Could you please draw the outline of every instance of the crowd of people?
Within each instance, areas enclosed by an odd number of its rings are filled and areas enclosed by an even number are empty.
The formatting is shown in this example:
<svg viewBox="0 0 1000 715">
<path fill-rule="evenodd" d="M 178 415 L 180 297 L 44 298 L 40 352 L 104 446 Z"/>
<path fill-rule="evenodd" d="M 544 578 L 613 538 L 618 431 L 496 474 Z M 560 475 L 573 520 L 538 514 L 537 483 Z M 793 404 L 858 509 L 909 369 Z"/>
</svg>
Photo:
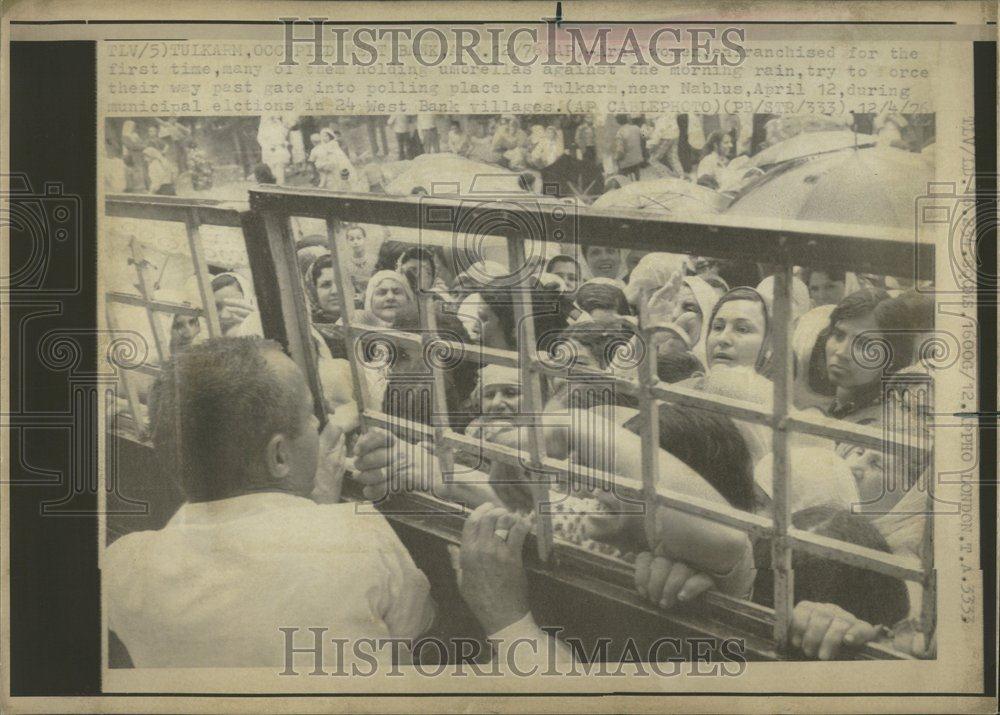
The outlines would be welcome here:
<svg viewBox="0 0 1000 715">
<path fill-rule="evenodd" d="M 430 425 L 444 411 L 451 429 L 474 439 L 524 449 L 521 371 L 488 363 L 482 349 L 514 351 L 525 341 L 525 325 L 516 320 L 515 303 L 522 302 L 533 328 L 539 360 L 547 367 L 541 423 L 548 455 L 597 472 L 642 481 L 642 418 L 635 395 L 620 380 L 637 380 L 641 335 L 653 336 L 648 348 L 660 381 L 767 406 L 772 396 L 774 279 L 759 266 L 701 257 L 585 246 L 581 261 L 566 252 L 532 257 L 532 277 L 510 285 L 505 267 L 481 261 L 456 276 L 443 251 L 390 240 L 375 241 L 364 225 L 343 226 L 349 309 L 342 305 L 333 257 L 321 239 L 299 243 L 299 269 L 310 306 L 320 385 L 339 453 L 352 455 L 346 479 L 355 482 L 365 497 L 382 503 L 399 485 L 503 515 L 503 535 L 534 515 L 532 475 L 508 464 L 456 451 L 456 474 L 443 480 L 432 439 L 413 425 Z M 792 289 L 795 407 L 851 422 L 921 433 L 905 454 L 794 434 L 790 448 L 791 500 L 796 528 L 920 561 L 925 519 L 915 507 L 924 497 L 929 427 L 922 421 L 930 406 L 917 400 L 907 380 L 929 378 L 920 360 L 920 341 L 933 327 L 933 306 L 927 295 L 898 279 L 820 267 L 796 268 Z M 666 609 L 711 589 L 770 605 L 770 545 L 708 520 L 661 506 L 653 533 L 640 517 L 622 508 L 613 482 L 580 478 L 550 485 L 549 497 L 563 512 L 555 517 L 557 536 L 635 564 L 638 592 Z M 772 454 L 769 429 L 707 410 L 665 403 L 659 407 L 659 475 L 662 488 L 757 514 L 770 514 Z M 834 561 L 797 553 L 795 561 L 796 618 L 804 619 L 798 642 L 809 656 L 833 657 L 852 644 L 847 633 L 886 634 L 875 626 L 897 627 L 897 647 L 922 656 L 934 650 L 919 631 L 920 587 Z M 228 272 L 211 280 L 224 339 L 205 342 L 198 321 L 177 315 L 171 333 L 172 370 L 199 370 L 234 337 L 261 335 L 260 318 L 249 280 Z M 431 337 L 462 343 L 462 355 L 445 366 L 435 365 L 403 334 L 426 331 L 433 324 Z M 156 387 L 150 397 L 152 437 L 158 449 L 176 450 L 176 425 L 163 427 Z M 220 453 L 202 465 L 175 465 L 187 478 L 216 480 L 229 456 Z M 313 485 L 312 498 L 339 501 L 341 476 Z M 361 428 L 366 407 L 399 421 L 394 429 Z M 189 496 L 192 501 L 228 499 L 240 477 L 231 465 L 224 468 L 234 481 L 211 495 Z M 866 365 L 869 342 L 889 345 L 888 361 Z M 367 332 L 355 341 L 343 330 L 348 311 Z M 435 397 L 434 372 L 444 378 L 444 405 Z M 249 394 L 248 410 L 274 410 Z M 247 475 L 249 451 L 237 462 Z M 805 633 L 826 623 L 820 635 Z M 567 410 L 587 416 L 567 419 Z"/>
<path fill-rule="evenodd" d="M 169 359 L 147 398 L 153 445 L 168 470 L 180 477 L 188 502 L 163 531 L 126 536 L 113 546 L 110 624 L 137 663 L 166 664 L 148 645 L 169 625 L 167 604 L 137 600 L 138 589 L 167 593 L 186 577 L 206 599 L 203 620 L 188 618 L 176 639 L 191 638 L 224 606 L 207 595 L 235 573 L 231 568 L 205 577 L 201 561 L 170 574 L 150 562 L 133 582 L 123 575 L 151 549 L 165 549 L 179 560 L 193 546 L 188 533 L 211 534 L 215 559 L 221 542 L 258 572 L 253 587 L 267 591 L 277 555 L 298 537 L 280 524 L 295 518 L 330 520 L 335 526 L 300 536 L 336 553 L 351 537 L 341 489 L 349 481 L 364 498 L 383 504 L 399 491 L 424 491 L 471 509 L 458 563 L 462 594 L 487 634 L 526 634 L 546 640 L 533 622 L 521 568 L 521 545 L 537 520 L 538 476 L 521 466 L 456 450 L 453 474 L 442 475 L 441 447 L 428 436 L 441 417 L 452 430 L 473 440 L 522 450 L 528 444 L 523 371 L 487 360 L 492 351 L 525 351 L 543 371 L 536 415 L 548 456 L 574 464 L 582 474 L 544 486 L 546 499 L 559 505 L 554 528 L 560 538 L 633 564 L 637 593 L 666 610 L 712 590 L 771 606 L 773 599 L 770 542 L 663 505 L 649 521 L 624 508 L 614 479 L 642 482 L 644 418 L 635 391 L 642 359 L 653 360 L 658 380 L 713 395 L 770 407 L 775 373 L 775 277 L 767 265 L 701 256 L 537 242 L 514 281 L 509 266 L 395 238 L 376 225 L 341 224 L 337 267 L 325 235 L 297 235 L 298 267 L 312 322 L 311 336 L 327 423 L 321 435 L 307 381 L 290 360 L 265 341 L 251 281 L 232 271 L 211 278 L 222 338 L 207 341 L 202 322 L 187 315 L 172 316 Z M 802 265 L 793 271 L 790 335 L 794 355 L 794 408 L 882 430 L 912 442 L 912 449 L 878 449 L 799 434 L 790 435 L 788 471 L 795 528 L 922 563 L 931 436 L 929 390 L 921 346 L 935 324 L 932 298 L 910 279 Z M 709 133 L 699 157 L 671 126 L 618 116 L 612 142 L 602 142 L 591 118 L 524 131 L 516 117 L 498 117 L 483 136 L 471 137 L 457 120 L 440 134 L 437 117 L 395 115 L 384 125 L 369 124 L 373 153 L 387 154 L 386 126 L 397 136 L 394 150 L 402 160 L 443 150 L 465 156 L 487 151 L 491 163 L 513 169 L 543 169 L 567 156 L 594 166 L 607 184 L 635 180 L 651 162 L 712 189 L 726 186 L 733 153 L 749 139 L 736 127 Z M 815 555 L 795 552 L 793 645 L 810 657 L 833 658 L 875 638 L 922 658 L 934 656 L 934 635 L 921 633 L 922 592 L 920 586 Z M 659 407 L 658 487 L 750 513 L 771 515 L 773 455 L 771 429 L 707 409 L 663 402 Z M 374 617 L 378 634 L 413 635 L 428 629 L 433 610 L 423 577 L 394 536 L 372 532 L 370 545 L 350 552 L 356 564 L 331 556 L 330 570 L 357 575 L 359 591 L 302 573 L 291 580 L 307 593 L 341 593 L 352 603 L 347 632 Z M 370 176 L 335 125 L 316 131 L 307 150 L 318 186 L 342 191 L 371 190 Z M 276 118 L 261 122 L 259 181 L 283 183 L 289 160 L 288 125 Z M 198 637 L 196 662 L 232 664 L 227 651 Z M 246 663 L 273 660 L 245 635 L 221 642 L 245 645 Z M 444 360 L 410 341 L 414 332 L 446 349 Z M 376 428 L 364 420 L 365 410 L 386 414 L 393 427 Z M 269 547 L 250 556 L 240 540 L 249 533 Z M 323 610 L 307 602 L 296 610 L 312 626 Z M 219 429 L 244 431 L 239 438 L 200 438 Z M 269 621 L 252 598 L 245 615 Z M 198 531 L 225 511 L 214 531 Z"/>
<path fill-rule="evenodd" d="M 143 121 L 129 119 L 123 122 L 119 136 L 106 138 L 106 165 L 104 171 L 106 189 L 111 192 L 149 193 L 163 195 L 177 195 L 177 180 L 181 173 L 189 174 L 192 188 L 200 192 L 213 188 L 214 164 L 194 138 L 191 126 L 174 116 Z"/>
</svg>

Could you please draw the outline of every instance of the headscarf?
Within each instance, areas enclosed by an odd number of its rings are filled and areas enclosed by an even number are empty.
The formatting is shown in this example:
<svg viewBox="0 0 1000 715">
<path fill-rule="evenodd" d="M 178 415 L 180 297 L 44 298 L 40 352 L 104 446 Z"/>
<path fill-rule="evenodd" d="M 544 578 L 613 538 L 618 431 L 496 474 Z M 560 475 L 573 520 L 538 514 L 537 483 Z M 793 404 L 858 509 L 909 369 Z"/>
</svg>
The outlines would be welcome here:
<svg viewBox="0 0 1000 715">
<path fill-rule="evenodd" d="M 321 305 L 318 294 L 318 278 L 317 271 L 321 272 L 327 268 L 318 266 L 320 262 L 330 261 L 329 269 L 333 272 L 332 257 L 329 252 L 321 249 L 320 255 L 316 256 L 308 263 L 303 271 L 303 282 L 309 306 L 312 325 L 327 341 L 340 339 L 340 335 L 334 326 L 341 316 L 340 312 L 332 313 Z M 304 251 L 312 251 L 308 248 L 299 250 L 300 257 Z"/>
<path fill-rule="evenodd" d="M 792 277 L 792 303 L 791 308 L 792 326 L 794 329 L 797 320 L 811 309 L 811 300 L 808 288 L 804 282 L 798 278 Z M 759 283 L 756 289 L 767 305 L 769 316 L 773 316 L 774 290 L 775 280 L 773 276 L 767 276 Z"/>
<path fill-rule="evenodd" d="M 250 306 L 251 311 L 242 322 L 235 326 L 225 333 L 225 337 L 253 336 L 263 336 L 263 330 L 252 285 L 249 278 L 239 273 L 230 271 L 218 274 L 212 278 L 214 292 L 214 284 L 217 280 L 227 276 L 233 278 L 240 289 L 244 302 Z"/>
<path fill-rule="evenodd" d="M 700 309 L 702 317 L 702 325 L 700 333 L 696 341 L 693 340 L 693 336 L 687 336 L 692 340 L 691 351 L 707 369 L 707 353 L 706 342 L 710 326 L 710 318 L 713 314 L 714 309 L 720 298 L 714 289 L 701 278 L 694 276 L 683 278 L 683 284 L 690 288 Z"/>
<path fill-rule="evenodd" d="M 635 306 L 644 293 L 648 295 L 662 288 L 668 284 L 676 273 L 682 273 L 684 269 L 685 257 L 677 254 L 658 252 L 653 252 L 642 257 L 631 272 L 626 290 L 626 296 L 629 303 Z"/>
<path fill-rule="evenodd" d="M 813 357 L 819 341 L 826 333 L 831 313 L 836 307 L 833 303 L 812 309 L 800 317 L 792 336 L 792 346 L 795 370 L 793 401 L 797 409 L 817 407 L 825 411 L 832 401 L 832 396 L 822 394 L 813 389 L 810 382 L 810 375 Z"/>
<path fill-rule="evenodd" d="M 763 310 L 765 326 L 764 335 L 755 366 L 756 372 L 767 377 L 771 377 L 772 363 L 771 355 L 772 351 L 772 321 L 768 304 L 762 295 L 752 288 L 742 286 L 730 290 L 719 298 L 712 310 L 707 323 L 703 323 L 703 330 L 706 334 L 706 346 L 708 333 L 720 308 L 724 303 L 739 300 L 748 300 L 759 303 Z M 706 368 L 709 368 L 706 354 Z"/>
<path fill-rule="evenodd" d="M 588 313 L 595 309 L 610 309 L 614 310 L 623 317 L 630 313 L 628 303 L 624 291 L 626 287 L 623 281 L 606 278 L 590 278 L 578 287 L 576 294 L 576 303 L 584 311 Z"/>
<path fill-rule="evenodd" d="M 405 294 L 410 305 L 415 307 L 416 301 L 411 287 L 406 277 L 396 271 L 388 270 L 382 270 L 376 272 L 369 280 L 366 289 L 364 304 L 364 309 L 361 315 L 361 319 L 364 324 L 381 327 L 390 327 L 389 323 L 377 317 L 372 309 L 374 294 L 378 286 L 386 281 L 392 281 L 403 287 Z"/>
<path fill-rule="evenodd" d="M 792 513 L 815 506 L 830 504 L 849 510 L 860 501 L 855 480 L 848 464 L 831 449 L 814 447 L 794 447 L 789 450 L 789 468 L 787 477 L 790 490 L 789 499 Z M 757 485 L 767 496 L 773 498 L 773 453 L 769 453 L 756 464 L 754 471 L 754 478 Z"/>
</svg>

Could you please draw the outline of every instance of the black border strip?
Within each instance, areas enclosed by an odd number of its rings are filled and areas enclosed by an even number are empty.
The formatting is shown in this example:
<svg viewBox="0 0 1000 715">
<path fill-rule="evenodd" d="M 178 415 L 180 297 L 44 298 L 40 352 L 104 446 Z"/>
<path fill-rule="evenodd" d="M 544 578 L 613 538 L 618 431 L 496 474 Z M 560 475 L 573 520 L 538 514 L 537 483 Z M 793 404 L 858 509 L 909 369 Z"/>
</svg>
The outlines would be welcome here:
<svg viewBox="0 0 1000 715">
<path fill-rule="evenodd" d="M 996 632 L 997 504 L 997 273 L 997 42 L 976 41 L 973 46 L 974 59 L 976 204 L 977 263 L 990 272 L 977 276 L 978 373 L 980 425 L 979 436 L 980 492 L 980 564 L 983 571 L 982 583 L 984 674 L 984 692 L 994 697 L 997 692 L 996 666 L 997 650 Z"/>
</svg>

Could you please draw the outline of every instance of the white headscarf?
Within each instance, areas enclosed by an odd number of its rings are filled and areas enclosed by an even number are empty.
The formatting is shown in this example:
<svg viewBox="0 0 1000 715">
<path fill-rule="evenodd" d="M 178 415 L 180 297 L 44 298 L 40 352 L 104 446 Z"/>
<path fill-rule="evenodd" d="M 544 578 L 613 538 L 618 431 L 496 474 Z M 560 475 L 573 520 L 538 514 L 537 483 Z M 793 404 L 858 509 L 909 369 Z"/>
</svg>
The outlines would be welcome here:
<svg viewBox="0 0 1000 715">
<path fill-rule="evenodd" d="M 801 279 L 792 277 L 792 303 L 791 310 L 793 327 L 799 318 L 811 309 L 811 300 L 808 287 Z M 769 316 L 773 317 L 774 289 L 775 280 L 773 276 L 768 276 L 759 283 L 756 289 L 767 305 Z"/>
<path fill-rule="evenodd" d="M 861 500 L 849 465 L 831 449 L 815 447 L 794 447 L 789 450 L 789 480 L 791 509 L 793 513 L 810 507 L 829 504 L 848 509 Z M 773 465 L 773 454 L 769 453 L 755 465 L 754 478 L 756 483 L 769 497 L 773 497 L 772 469 Z"/>
<path fill-rule="evenodd" d="M 212 278 L 212 282 L 224 276 L 233 277 L 240 289 L 244 301 L 253 309 L 240 324 L 231 327 L 224 337 L 255 336 L 263 336 L 263 331 L 251 280 L 239 273 L 230 271 L 218 274 Z"/>
<path fill-rule="evenodd" d="M 408 301 L 411 306 L 415 305 L 415 297 L 409 282 L 403 274 L 390 270 L 382 270 L 376 272 L 369 280 L 365 293 L 363 319 L 365 324 L 381 327 L 390 327 L 389 323 L 377 317 L 372 310 L 373 299 L 375 291 L 379 285 L 387 281 L 392 281 L 402 286 Z"/>
</svg>

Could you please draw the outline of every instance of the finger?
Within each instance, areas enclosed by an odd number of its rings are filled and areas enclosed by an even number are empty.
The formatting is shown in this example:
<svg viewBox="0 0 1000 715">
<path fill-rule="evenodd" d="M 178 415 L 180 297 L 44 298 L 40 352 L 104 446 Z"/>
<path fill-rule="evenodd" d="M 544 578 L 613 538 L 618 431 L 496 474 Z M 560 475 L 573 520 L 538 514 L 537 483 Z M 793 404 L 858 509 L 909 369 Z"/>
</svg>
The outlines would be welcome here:
<svg viewBox="0 0 1000 715">
<path fill-rule="evenodd" d="M 353 472 L 351 478 L 355 481 L 366 486 L 375 486 L 387 483 L 386 475 L 384 469 L 368 469 Z"/>
<path fill-rule="evenodd" d="M 371 428 L 362 435 L 355 444 L 354 450 L 355 456 L 360 458 L 368 452 L 383 449 L 388 449 L 395 441 L 395 437 L 391 434 L 383 429 L 377 428 Z"/>
<path fill-rule="evenodd" d="M 677 595 L 689 577 L 693 575 L 694 571 L 686 564 L 679 562 L 674 562 L 671 566 L 666 579 L 663 590 L 660 596 L 660 608 L 672 608 L 676 603 L 677 599 Z"/>
<path fill-rule="evenodd" d="M 820 645 L 826 632 L 833 620 L 833 616 L 831 612 L 824 608 L 817 608 L 812 611 L 806 631 L 803 637 L 802 649 L 808 657 L 816 657 Z"/>
<path fill-rule="evenodd" d="M 387 491 L 384 485 L 373 485 L 369 486 L 365 486 L 362 491 L 364 498 L 371 501 L 378 501 L 382 499 L 386 496 Z"/>
<path fill-rule="evenodd" d="M 704 593 L 714 588 L 715 584 L 712 578 L 706 574 L 698 572 L 694 574 L 685 582 L 677 596 L 679 602 L 684 603 L 692 600 Z"/>
<path fill-rule="evenodd" d="M 644 598 L 648 597 L 648 583 L 650 576 L 650 569 L 653 559 L 652 553 L 645 551 L 638 554 L 634 566 L 635 566 L 634 579 L 638 594 Z"/>
<path fill-rule="evenodd" d="M 850 629 L 852 624 L 850 621 L 840 618 L 835 618 L 827 629 L 820 644 L 817 655 L 820 660 L 831 660 L 837 655 L 845 635 Z"/>
<path fill-rule="evenodd" d="M 670 562 L 661 557 L 656 557 L 652 562 L 650 569 L 650 576 L 647 587 L 649 600 L 655 603 L 659 602 L 670 568 Z"/>
<path fill-rule="evenodd" d="M 492 508 L 485 512 L 481 519 L 477 536 L 478 541 L 483 547 L 490 548 L 495 547 L 497 539 L 494 534 L 497 528 L 497 523 L 501 516 L 509 513 L 506 508 L 491 505 Z"/>
<path fill-rule="evenodd" d="M 808 601 L 800 601 L 793 609 L 791 628 L 791 643 L 793 647 L 798 648 L 802 647 L 802 640 L 813 610 L 817 605 Z"/>
<path fill-rule="evenodd" d="M 859 619 L 854 619 L 853 623 L 843 638 L 843 642 L 850 647 L 858 647 L 874 639 L 878 632 L 876 628 L 867 622 Z"/>
<path fill-rule="evenodd" d="M 496 522 L 495 527 L 496 530 L 507 530 L 509 535 L 509 531 L 514 524 L 518 519 L 514 513 L 505 510 L 503 514 L 500 515 Z"/>
<path fill-rule="evenodd" d="M 481 504 L 471 513 L 462 528 L 462 543 L 471 545 L 479 541 L 479 534 L 482 529 L 483 518 L 494 509 L 494 505 L 488 502 Z"/>
<path fill-rule="evenodd" d="M 494 507 L 489 503 L 484 503 L 475 509 L 465 521 L 463 525 L 462 538 L 462 546 L 471 545 L 476 542 L 480 528 L 480 523 L 484 515 Z"/>
<path fill-rule="evenodd" d="M 518 559 L 521 557 L 525 540 L 532 527 L 532 520 L 527 517 L 521 517 L 516 519 L 512 526 L 509 529 L 509 535 L 507 541 L 508 545 Z"/>
</svg>

